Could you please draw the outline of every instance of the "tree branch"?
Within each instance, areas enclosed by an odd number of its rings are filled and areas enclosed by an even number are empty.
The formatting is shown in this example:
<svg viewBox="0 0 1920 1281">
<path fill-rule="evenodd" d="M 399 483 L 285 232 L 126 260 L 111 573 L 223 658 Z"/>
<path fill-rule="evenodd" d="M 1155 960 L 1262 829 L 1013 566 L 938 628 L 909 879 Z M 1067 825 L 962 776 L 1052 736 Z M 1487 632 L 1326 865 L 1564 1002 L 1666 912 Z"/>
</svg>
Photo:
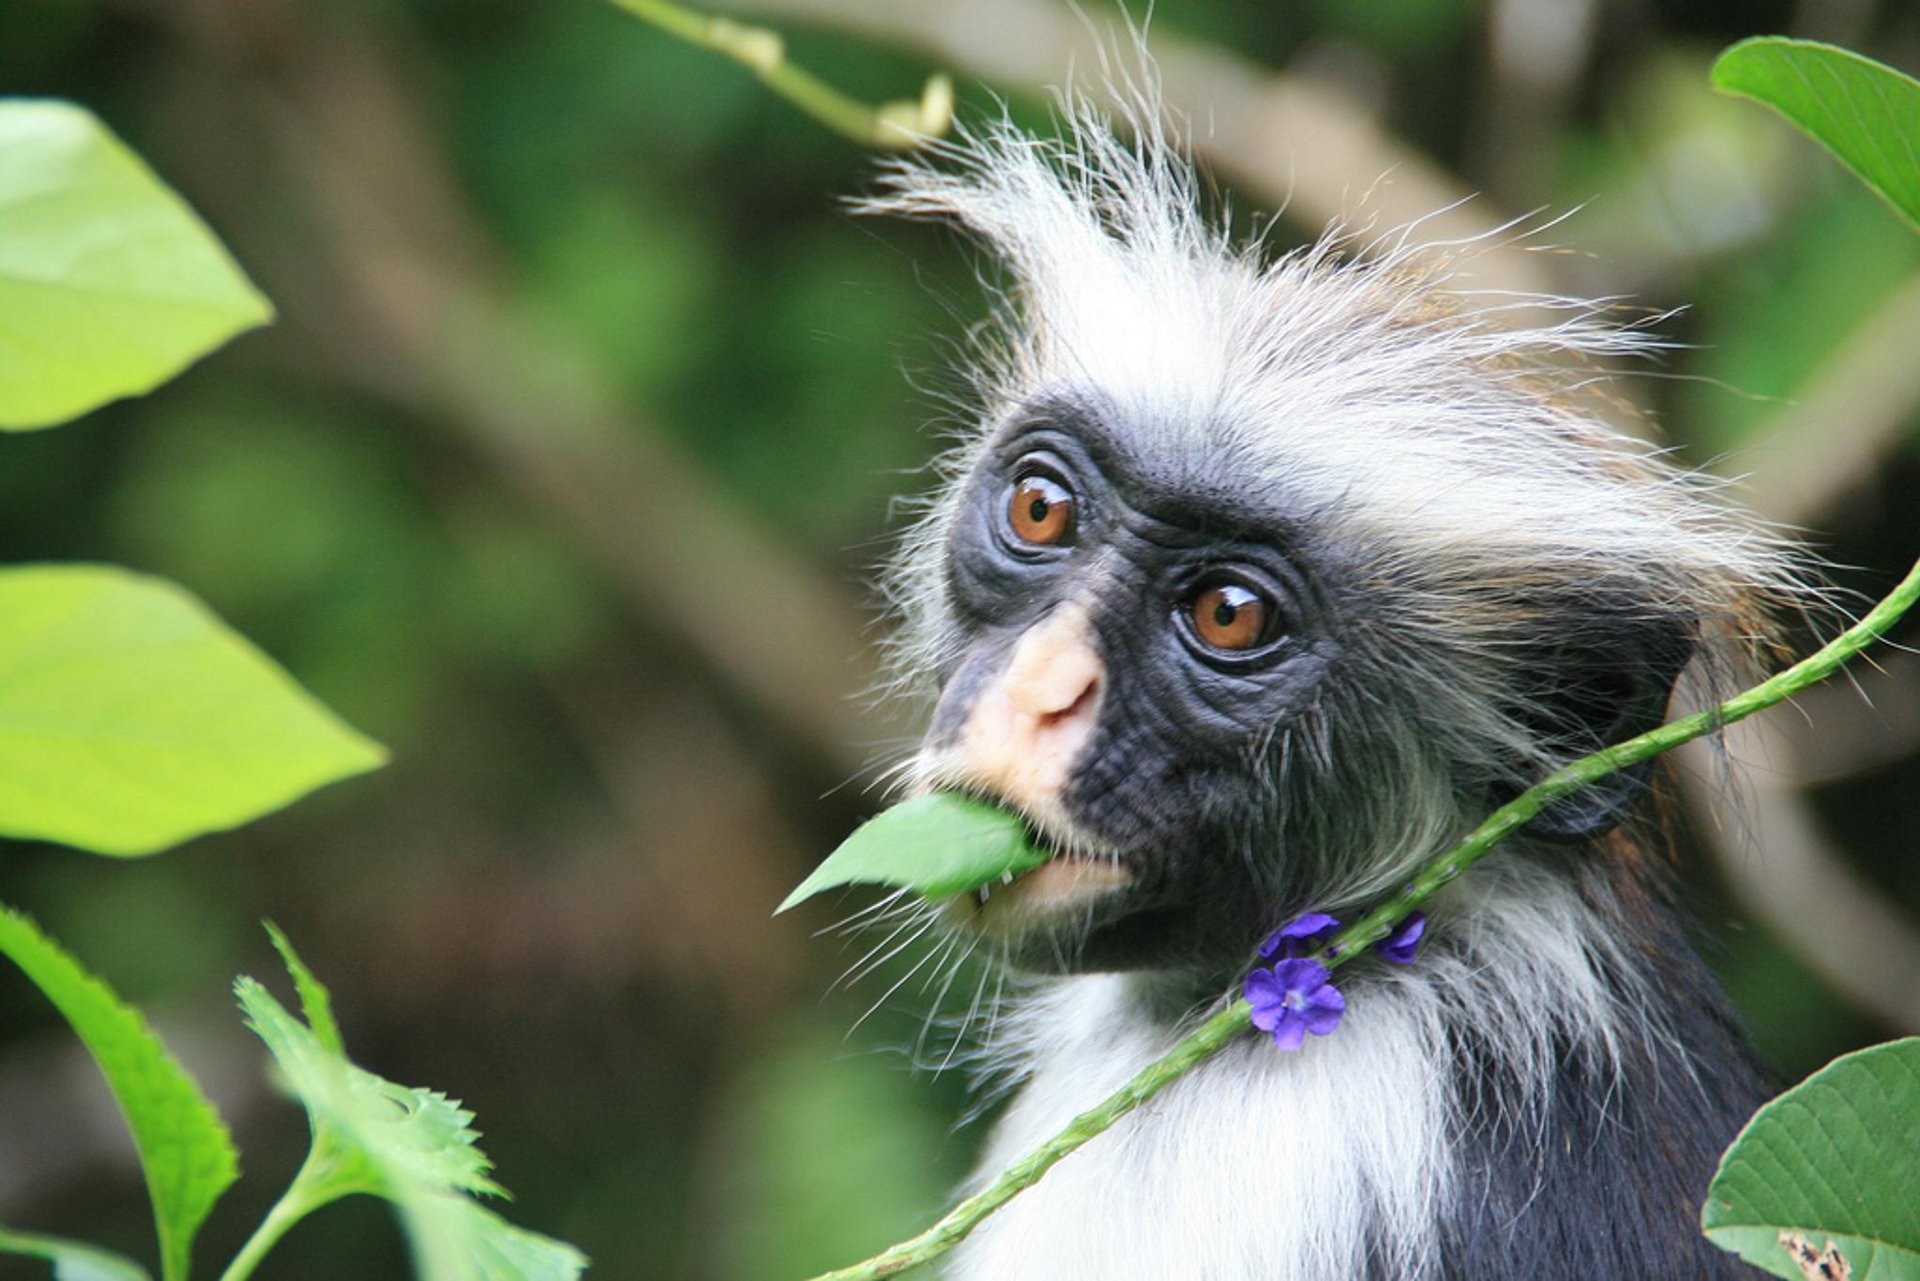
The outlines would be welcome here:
<svg viewBox="0 0 1920 1281">
<path fill-rule="evenodd" d="M 929 78 L 918 100 L 901 100 L 870 107 L 852 98 L 787 59 L 784 39 L 771 29 L 744 26 L 725 18 L 701 13 L 664 0 L 610 0 L 614 4 L 653 25 L 695 45 L 712 50 L 749 68 L 767 87 L 816 120 L 860 145 L 891 149 L 912 149 L 945 132 L 951 125 L 953 90 L 951 80 L 942 74 Z"/>
</svg>

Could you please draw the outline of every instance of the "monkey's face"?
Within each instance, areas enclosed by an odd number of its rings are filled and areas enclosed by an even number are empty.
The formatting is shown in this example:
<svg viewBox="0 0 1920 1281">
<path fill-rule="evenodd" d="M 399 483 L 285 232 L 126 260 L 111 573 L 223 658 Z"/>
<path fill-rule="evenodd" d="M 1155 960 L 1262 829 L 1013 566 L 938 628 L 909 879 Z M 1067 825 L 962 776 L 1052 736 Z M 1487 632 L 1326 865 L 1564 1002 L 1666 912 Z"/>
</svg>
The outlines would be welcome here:
<svg viewBox="0 0 1920 1281">
<path fill-rule="evenodd" d="M 987 438 L 941 520 L 942 693 L 914 771 L 918 787 L 967 791 L 1023 814 L 1050 860 L 1011 883 L 964 896 L 949 907 L 957 927 L 991 939 L 1015 965 L 1044 970 L 1158 968 L 1216 977 L 1243 962 L 1253 943 L 1289 912 L 1349 905 L 1397 887 L 1416 863 L 1561 762 L 1656 725 L 1693 646 L 1693 621 L 1667 604 L 1623 596 L 1598 568 L 1572 578 L 1557 564 L 1530 570 L 1482 553 L 1463 573 L 1457 549 L 1417 548 L 1419 515 L 1435 491 L 1419 478 L 1389 503 L 1398 524 L 1360 513 L 1361 495 L 1335 484 L 1316 497 L 1288 491 L 1290 470 L 1249 463 L 1245 434 L 1192 427 L 1158 431 L 1090 398 L 1037 400 Z M 1559 801 L 1527 826 L 1530 837 L 1586 842 L 1612 828 L 1641 796 L 1644 764 Z"/>
<path fill-rule="evenodd" d="M 1302 523 L 1237 499 L 1193 458 L 1144 456 L 1136 443 L 1123 451 L 1097 414 L 1051 407 L 1027 413 L 993 436 L 958 493 L 945 548 L 945 589 L 958 641 L 943 672 L 943 691 L 918 764 L 921 785 L 967 791 L 1021 812 L 1052 859 L 1011 884 L 963 896 L 950 907 L 957 924 L 1000 943 L 1014 963 L 1046 971 L 1207 964 L 1212 956 L 1241 958 L 1269 922 L 1285 859 L 1280 746 L 1314 708 L 1343 654 L 1327 549 L 1315 546 Z"/>
</svg>

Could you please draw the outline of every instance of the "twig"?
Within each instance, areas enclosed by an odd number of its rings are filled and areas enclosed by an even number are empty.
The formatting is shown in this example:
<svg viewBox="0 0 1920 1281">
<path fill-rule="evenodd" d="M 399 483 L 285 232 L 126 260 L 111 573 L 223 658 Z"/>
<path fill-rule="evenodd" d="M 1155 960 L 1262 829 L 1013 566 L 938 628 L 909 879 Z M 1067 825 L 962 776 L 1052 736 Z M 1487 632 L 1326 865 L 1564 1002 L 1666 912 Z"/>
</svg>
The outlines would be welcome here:
<svg viewBox="0 0 1920 1281">
<path fill-rule="evenodd" d="M 689 10 L 666 0 L 611 0 L 616 6 L 691 44 L 717 52 L 749 68 L 769 88 L 824 125 L 862 145 L 893 149 L 911 149 L 943 134 L 952 125 L 953 83 L 943 74 L 929 78 L 918 100 L 895 100 L 872 108 L 836 89 L 787 59 L 784 39 L 775 31 Z"/>
<path fill-rule="evenodd" d="M 1726 701 L 1570 763 L 1496 811 L 1458 845 L 1425 865 L 1407 889 L 1341 932 L 1314 958 L 1330 968 L 1338 967 L 1385 937 L 1407 914 L 1552 803 L 1609 774 L 1672 749 L 1767 708 L 1826 678 L 1880 637 L 1920 598 L 1920 562 L 1916 562 L 1902 582 L 1863 618 L 1811 656 Z M 1100 1104 L 1076 1117 L 1062 1130 L 998 1176 L 986 1188 L 963 1201 L 929 1229 L 855 1266 L 823 1274 L 815 1281 L 872 1281 L 937 1258 L 966 1237 L 979 1223 L 1046 1173 L 1055 1163 L 1115 1123 L 1230 1042 L 1250 1024 L 1251 1006 L 1237 997 Z"/>
</svg>

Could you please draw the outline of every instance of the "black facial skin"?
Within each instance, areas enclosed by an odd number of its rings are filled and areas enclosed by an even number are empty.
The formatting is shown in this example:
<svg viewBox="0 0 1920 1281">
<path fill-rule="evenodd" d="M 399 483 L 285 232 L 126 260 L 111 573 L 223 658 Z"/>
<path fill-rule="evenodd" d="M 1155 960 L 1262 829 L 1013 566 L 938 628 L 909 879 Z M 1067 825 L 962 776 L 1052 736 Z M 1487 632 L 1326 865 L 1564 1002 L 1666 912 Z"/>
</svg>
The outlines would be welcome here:
<svg viewBox="0 0 1920 1281">
<path fill-rule="evenodd" d="M 1063 800 L 1076 825 L 1119 855 L 1135 879 L 1096 907 L 1091 929 L 1078 917 L 1071 932 L 1016 942 L 1015 962 L 1049 971 L 1238 964 L 1262 929 L 1270 907 L 1248 856 L 1273 836 L 1269 796 L 1248 777 L 1262 741 L 1309 706 L 1340 664 L 1339 617 L 1323 581 L 1337 568 L 1280 515 L 1228 505 L 1202 475 L 1113 450 L 1097 418 L 1051 405 L 1025 415 L 999 434 L 966 486 L 946 562 L 953 609 L 969 643 L 947 678 L 929 739 L 938 744 L 957 735 L 983 682 L 1003 669 L 1018 638 L 1064 600 L 1087 607 L 1108 678 L 1098 721 Z M 1224 575 L 1258 590 L 1272 616 L 1263 642 L 1243 652 L 1210 651 L 1185 615 L 1195 595 Z M 1059 545 L 1037 546 L 1021 541 L 1008 525 L 1007 497 L 1019 479 L 1037 470 L 1064 487 L 1076 501 L 1074 532 Z"/>
<path fill-rule="evenodd" d="M 945 559 L 954 619 L 966 641 L 948 671 L 928 739 L 935 746 L 954 740 L 985 683 L 1003 671 L 1020 636 L 1066 600 L 1087 608 L 1108 681 L 1092 738 L 1079 755 L 1062 802 L 1075 825 L 1117 855 L 1133 878 L 1057 928 L 1037 928 L 1007 944 L 1013 964 L 1045 972 L 1150 969 L 1184 972 L 1204 989 L 1243 969 L 1252 946 L 1285 915 L 1317 906 L 1289 849 L 1314 841 L 1285 820 L 1369 825 L 1371 801 L 1347 780 L 1320 782 L 1298 765 L 1283 778 L 1270 744 L 1288 728 L 1342 701 L 1392 702 L 1390 681 L 1367 671 L 1352 638 L 1370 622 L 1355 555 L 1328 540 L 1311 504 L 1277 493 L 1250 502 L 1228 458 L 1152 457 L 1120 444 L 1111 409 L 1065 398 L 1035 403 L 994 435 L 963 491 Z M 1656 724 L 1691 646 L 1683 628 L 1645 626 L 1647 645 L 1592 599 L 1568 607 L 1568 651 L 1516 666 L 1516 685 L 1550 720 L 1536 727 L 1543 743 L 1566 741 L 1569 757 Z M 1186 612 L 1195 595 L 1225 575 L 1260 592 L 1272 624 L 1253 648 L 1231 653 L 1208 649 Z M 1623 774 L 1611 784 L 1572 797 L 1534 820 L 1534 836 L 1588 841 L 1615 825 L 1638 797 L 1643 780 Z M 1038 545 L 1016 536 L 1007 511 L 1016 483 L 1037 472 L 1065 490 L 1075 502 L 1071 532 L 1057 543 Z M 1535 780 L 1518 772 L 1510 780 L 1462 779 L 1459 786 L 1493 806 Z M 1359 758 L 1371 747 L 1333 715 L 1324 717 L 1340 731 L 1332 751 Z"/>
</svg>

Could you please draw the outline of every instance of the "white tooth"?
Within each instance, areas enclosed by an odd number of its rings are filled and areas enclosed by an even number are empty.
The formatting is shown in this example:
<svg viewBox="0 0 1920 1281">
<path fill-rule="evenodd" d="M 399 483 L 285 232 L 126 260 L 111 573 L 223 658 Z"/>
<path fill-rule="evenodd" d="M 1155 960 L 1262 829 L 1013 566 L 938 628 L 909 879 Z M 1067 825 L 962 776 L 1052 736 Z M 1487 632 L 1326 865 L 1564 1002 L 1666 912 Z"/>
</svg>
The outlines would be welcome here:
<svg viewBox="0 0 1920 1281">
<path fill-rule="evenodd" d="M 976 901 L 980 906 L 984 906 L 988 902 L 989 896 L 989 889 L 985 886 L 981 886 L 975 892 Z"/>
<path fill-rule="evenodd" d="M 1014 879 L 1013 874 L 1009 871 L 1003 871 L 1001 881 L 1003 885 L 1011 885 Z"/>
</svg>

